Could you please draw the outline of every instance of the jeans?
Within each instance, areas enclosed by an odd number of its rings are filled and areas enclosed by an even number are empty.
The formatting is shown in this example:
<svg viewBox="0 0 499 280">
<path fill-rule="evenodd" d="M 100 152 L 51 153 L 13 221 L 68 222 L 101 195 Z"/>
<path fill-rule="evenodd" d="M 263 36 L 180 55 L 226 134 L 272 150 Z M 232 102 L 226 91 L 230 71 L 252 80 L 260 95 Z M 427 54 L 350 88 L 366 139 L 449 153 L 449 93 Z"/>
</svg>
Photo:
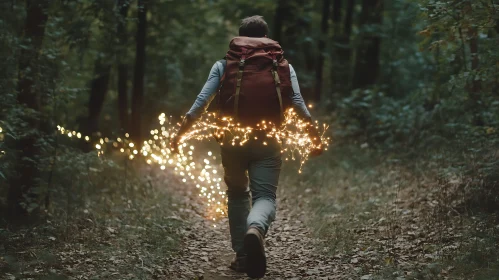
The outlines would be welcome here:
<svg viewBox="0 0 499 280">
<path fill-rule="evenodd" d="M 245 255 L 243 243 L 245 233 L 250 226 L 256 227 L 266 235 L 272 221 L 274 221 L 276 213 L 276 191 L 282 163 L 281 156 L 281 145 L 277 140 L 265 137 L 265 133 L 254 132 L 249 141 L 245 143 L 241 146 L 237 144 L 233 146 L 228 140 L 223 141 L 221 147 L 221 156 L 224 169 L 224 179 L 227 185 L 229 227 L 231 236 L 232 248 L 238 255 Z"/>
</svg>

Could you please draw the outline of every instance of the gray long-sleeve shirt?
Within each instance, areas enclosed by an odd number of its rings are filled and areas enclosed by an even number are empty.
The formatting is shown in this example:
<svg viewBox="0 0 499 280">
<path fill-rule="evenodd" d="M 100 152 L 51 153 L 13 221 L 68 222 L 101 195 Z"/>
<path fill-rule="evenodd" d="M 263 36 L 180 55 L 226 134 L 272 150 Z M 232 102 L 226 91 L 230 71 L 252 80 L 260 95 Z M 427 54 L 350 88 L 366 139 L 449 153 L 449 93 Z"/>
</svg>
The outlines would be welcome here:
<svg viewBox="0 0 499 280">
<path fill-rule="evenodd" d="M 204 113 L 214 98 L 220 83 L 221 78 L 225 70 L 226 61 L 222 60 L 216 62 L 213 66 L 206 82 L 191 108 L 186 115 L 193 119 L 199 119 L 202 113 Z M 310 119 L 311 117 L 300 92 L 297 76 L 292 66 L 289 64 L 291 81 L 293 90 L 290 96 L 293 108 L 297 112 L 298 116 L 304 119 Z"/>
</svg>

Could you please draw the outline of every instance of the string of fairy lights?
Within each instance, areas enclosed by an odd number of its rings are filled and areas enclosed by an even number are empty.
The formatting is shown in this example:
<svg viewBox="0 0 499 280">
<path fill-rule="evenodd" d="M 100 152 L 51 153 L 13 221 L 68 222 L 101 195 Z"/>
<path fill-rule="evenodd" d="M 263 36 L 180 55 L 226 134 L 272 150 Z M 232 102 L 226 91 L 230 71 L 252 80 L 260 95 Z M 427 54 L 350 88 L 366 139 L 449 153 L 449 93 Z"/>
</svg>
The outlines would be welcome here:
<svg viewBox="0 0 499 280">
<path fill-rule="evenodd" d="M 308 129 L 311 124 L 301 119 L 293 109 L 288 109 L 284 115 L 284 120 L 283 125 L 279 126 L 267 121 L 263 120 L 255 128 L 251 127 L 244 127 L 235 122 L 233 118 L 225 117 L 219 117 L 214 113 L 207 113 L 194 125 L 190 131 L 183 136 L 183 142 L 192 139 L 201 140 L 228 137 L 230 141 L 224 141 L 221 145 L 227 144 L 235 146 L 238 145 L 242 146 L 253 138 L 258 141 L 258 137 L 253 134 L 256 130 L 261 130 L 265 132 L 265 139 L 260 139 L 263 145 L 267 145 L 269 140 L 274 139 L 284 144 L 281 151 L 285 156 L 285 160 L 295 160 L 300 158 L 300 163 L 299 172 L 300 174 L 304 164 L 309 158 L 309 154 L 316 148 L 309 136 Z M 319 134 L 322 144 L 322 148 L 327 149 L 330 139 L 324 135 L 329 127 L 324 123 L 321 127 L 316 120 L 315 127 Z"/>
<path fill-rule="evenodd" d="M 109 147 L 126 155 L 131 160 L 142 157 L 148 165 L 157 164 L 162 171 L 168 168 L 178 175 L 182 182 L 195 185 L 199 191 L 198 195 L 206 206 L 206 218 L 214 221 L 226 214 L 227 197 L 222 184 L 222 166 L 217 162 L 217 158 L 212 151 L 205 151 L 205 155 L 199 154 L 198 150 L 203 150 L 196 146 L 197 142 L 191 140 L 204 140 L 224 137 L 224 141 L 219 144 L 224 145 L 243 145 L 253 139 L 258 140 L 257 134 L 253 133 L 258 130 L 264 131 L 264 139 L 258 139 L 262 145 L 267 145 L 269 141 L 276 140 L 283 143 L 281 151 L 285 160 L 300 160 L 299 173 L 308 159 L 310 152 L 317 148 L 312 142 L 307 132 L 310 124 L 300 119 L 294 110 L 290 109 L 285 113 L 285 119 L 282 126 L 277 126 L 269 122 L 263 121 L 255 128 L 243 127 L 230 118 L 226 117 L 220 118 L 214 113 L 204 114 L 199 121 L 194 124 L 190 131 L 182 137 L 178 155 L 173 153 L 169 144 L 171 138 L 177 130 L 179 124 L 173 125 L 163 112 L 159 117 L 159 128 L 150 131 L 150 138 L 144 141 L 140 149 L 129 137 L 127 132 L 123 138 L 118 137 L 114 139 L 103 137 L 94 139 L 79 132 L 58 125 L 57 129 L 60 134 L 72 138 L 81 139 L 92 144 L 96 151 L 98 156 L 102 156 Z M 315 126 L 319 133 L 323 149 L 327 150 L 330 138 L 325 136 L 328 125 L 320 125 L 316 121 Z M 4 131 L 0 128 L 0 134 Z"/>
</svg>

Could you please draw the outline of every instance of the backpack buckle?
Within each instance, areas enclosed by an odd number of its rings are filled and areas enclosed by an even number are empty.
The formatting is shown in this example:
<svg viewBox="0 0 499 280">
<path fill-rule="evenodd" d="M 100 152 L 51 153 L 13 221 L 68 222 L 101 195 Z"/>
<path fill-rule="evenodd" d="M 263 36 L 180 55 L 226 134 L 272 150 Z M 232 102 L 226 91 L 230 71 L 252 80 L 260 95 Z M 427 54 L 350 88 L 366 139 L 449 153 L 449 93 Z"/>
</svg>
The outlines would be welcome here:
<svg viewBox="0 0 499 280">
<path fill-rule="evenodd" d="M 245 63 L 245 59 L 241 59 L 239 63 L 239 68 L 242 69 L 244 67 Z"/>
</svg>

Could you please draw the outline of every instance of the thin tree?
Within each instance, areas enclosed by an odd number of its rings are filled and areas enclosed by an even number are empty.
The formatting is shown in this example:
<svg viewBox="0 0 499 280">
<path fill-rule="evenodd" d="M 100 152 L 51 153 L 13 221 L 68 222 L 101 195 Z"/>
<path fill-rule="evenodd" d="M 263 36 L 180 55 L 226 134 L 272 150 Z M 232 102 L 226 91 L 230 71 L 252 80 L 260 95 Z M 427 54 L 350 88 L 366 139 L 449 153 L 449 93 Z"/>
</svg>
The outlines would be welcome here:
<svg viewBox="0 0 499 280">
<path fill-rule="evenodd" d="M 110 77 L 111 65 L 105 62 L 103 58 L 99 57 L 96 61 L 94 67 L 94 76 L 91 82 L 91 86 L 90 95 L 88 106 L 88 116 L 87 131 L 90 135 L 96 133 L 99 129 L 99 120 L 100 114 L 102 110 L 106 94 L 108 90 Z"/>
<path fill-rule="evenodd" d="M 132 98 L 131 126 L 132 138 L 137 145 L 141 146 L 141 120 L 144 90 L 144 83 L 146 56 L 146 40 L 147 0 L 138 0 L 138 25 L 136 37 L 136 54 L 135 61 L 134 80 Z"/>
<path fill-rule="evenodd" d="M 118 6 L 120 17 L 118 21 L 117 30 L 117 34 L 120 45 L 120 50 L 117 57 L 118 71 L 118 109 L 119 115 L 120 127 L 122 131 L 126 131 L 129 129 L 128 108 L 128 89 L 127 85 L 128 77 L 128 66 L 125 61 L 125 58 L 127 46 L 127 40 L 126 19 L 129 8 L 129 0 L 118 0 Z"/>
<path fill-rule="evenodd" d="M 473 110 L 477 112 L 481 110 L 480 101 L 481 103 L 481 98 L 480 94 L 482 87 L 481 80 L 476 78 L 479 74 L 480 61 L 479 58 L 478 30 L 477 27 L 471 24 L 467 28 L 467 38 L 469 46 L 471 65 L 471 81 L 468 81 L 467 86 L 469 94 L 470 99 L 473 105 Z M 470 1 L 464 1 L 463 12 L 464 14 L 473 12 L 473 7 Z M 473 122 L 477 125 L 483 125 L 484 121 L 480 113 L 474 114 Z"/>
<path fill-rule="evenodd" d="M 341 23 L 342 7 L 343 1 L 341 0 L 334 0 L 333 3 L 332 19 L 333 25 L 333 30 L 335 35 L 337 35 L 341 34 Z M 352 6 L 352 11 L 353 13 L 353 9 L 354 1 L 347 1 L 348 3 L 348 7 Z M 347 15 L 348 13 L 350 11 L 347 11 Z"/>
<path fill-rule="evenodd" d="M 287 8 L 287 5 L 285 0 L 278 0 L 275 14 L 274 19 L 274 27 L 272 37 L 272 39 L 278 42 L 282 45 L 281 38 L 282 31 L 283 27 L 283 23 L 285 16 Z"/>
<path fill-rule="evenodd" d="M 380 25 L 382 22 L 382 12 L 383 4 L 382 0 L 363 0 L 362 5 L 362 11 L 360 17 L 360 26 L 364 29 L 357 52 L 353 81 L 353 88 L 363 88 L 375 84 L 379 75 L 380 69 L 380 50 L 381 38 L 379 32 L 367 31 L 365 30 L 368 25 Z"/>
<path fill-rule="evenodd" d="M 314 40 L 310 40 L 313 37 L 309 34 L 312 34 L 314 30 L 310 20 L 307 20 L 306 14 L 315 13 L 318 5 L 314 4 L 314 1 L 295 0 L 290 13 L 295 17 L 289 17 L 293 19 L 290 23 L 286 34 L 286 38 L 292 38 L 292 42 L 301 42 L 297 49 L 304 52 L 303 53 L 304 70 L 309 73 L 316 75 L 317 66 L 317 47 Z M 315 85 L 311 82 L 309 86 L 305 82 L 302 88 L 302 93 L 311 100 L 315 100 Z M 304 37 L 309 37 L 308 40 L 303 40 Z"/>
<path fill-rule="evenodd" d="M 28 129 L 17 138 L 15 144 L 18 159 L 15 170 L 19 173 L 11 177 L 8 195 L 8 217 L 18 221 L 17 217 L 27 217 L 30 211 L 37 211 L 42 200 L 37 193 L 33 190 L 39 177 L 38 161 L 39 151 L 36 144 L 38 136 L 40 101 L 40 94 L 37 88 L 36 80 L 39 73 L 38 60 L 45 32 L 45 26 L 48 19 L 47 11 L 49 4 L 49 0 L 28 0 L 26 3 L 26 18 L 23 33 L 23 41 L 27 48 L 22 48 L 19 56 L 18 83 L 17 87 L 18 91 L 17 99 L 20 105 L 25 107 L 26 111 L 20 116 L 22 121 L 26 123 Z"/>
<path fill-rule="evenodd" d="M 111 57 L 114 51 L 113 37 L 114 33 L 113 30 L 105 29 L 101 37 L 104 42 L 104 45 L 103 49 L 98 51 L 94 64 L 94 68 L 93 77 L 90 83 L 90 94 L 88 104 L 88 111 L 87 120 L 85 128 L 85 132 L 90 135 L 95 135 L 99 130 L 99 121 L 109 87 L 109 83 L 111 76 L 112 61 L 108 58 Z M 114 5 L 110 2 L 100 2 L 98 8 L 104 12 L 109 12 L 113 10 Z M 106 26 L 110 26 L 113 21 L 106 21 L 110 18 L 106 17 L 101 19 Z M 88 151 L 91 147 L 86 142 L 84 148 Z"/>
<path fill-rule="evenodd" d="M 478 35 L 477 28 L 473 27 L 469 27 L 468 35 L 469 41 L 469 45 L 471 60 L 471 69 L 474 73 L 474 78 L 478 74 L 477 71 L 479 70 L 479 66 L 478 41 Z M 478 95 L 480 91 L 481 87 L 481 80 L 473 78 L 470 89 L 471 97 L 475 99 L 479 99 Z"/>
<path fill-rule="evenodd" d="M 499 75 L 495 75 L 495 77 L 492 88 L 492 92 L 494 95 L 499 96 Z M 494 29 L 496 34 L 499 34 L 499 19 L 496 19 L 495 25 Z M 496 40 L 499 44 L 499 35 Z"/>
<path fill-rule="evenodd" d="M 328 36 L 328 25 L 330 9 L 330 0 L 323 0 L 322 14 L 321 27 L 321 37 L 318 44 L 318 55 L 316 67 L 316 80 L 314 100 L 318 103 L 321 99 L 323 80 L 323 68 L 325 57 L 324 51 L 325 49 L 325 40 Z"/>
<path fill-rule="evenodd" d="M 349 90 L 351 69 L 351 59 L 352 49 L 350 45 L 353 22 L 353 16 L 355 4 L 355 0 L 351 0 L 347 1 L 346 9 L 344 15 L 344 20 L 342 23 L 342 0 L 334 0 L 333 5 L 332 21 L 333 25 L 332 50 L 333 50 L 331 68 L 331 80 L 333 92 L 333 97 L 339 97 L 337 93 L 341 93 L 345 94 Z"/>
</svg>

